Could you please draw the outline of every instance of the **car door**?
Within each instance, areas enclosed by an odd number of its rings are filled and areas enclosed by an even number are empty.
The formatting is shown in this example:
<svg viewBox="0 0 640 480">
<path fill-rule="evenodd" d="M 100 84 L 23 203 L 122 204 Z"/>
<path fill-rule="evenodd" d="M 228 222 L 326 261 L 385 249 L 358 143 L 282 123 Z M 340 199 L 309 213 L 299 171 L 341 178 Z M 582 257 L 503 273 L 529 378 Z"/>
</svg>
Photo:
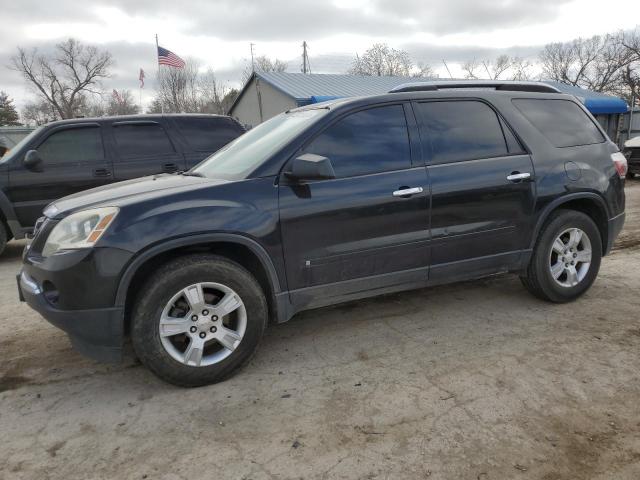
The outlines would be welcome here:
<svg viewBox="0 0 640 480">
<path fill-rule="evenodd" d="M 531 222 L 535 200 L 535 177 L 531 159 L 507 124 L 489 104 L 481 100 L 466 99 L 439 101 L 416 102 L 414 106 L 419 120 L 424 149 L 427 154 L 427 168 L 431 184 L 431 230 L 432 242 L 430 280 L 436 282 L 467 278 L 510 269 L 519 263 L 522 251 L 529 246 Z"/>
<path fill-rule="evenodd" d="M 24 226 L 33 226 L 47 204 L 62 197 L 84 190 L 103 185 L 112 181 L 110 163 L 105 154 L 101 127 L 97 122 L 86 124 L 60 126 L 53 130 L 34 146 L 42 162 L 42 171 L 34 171 L 25 167 L 21 158 L 16 158 L 9 170 L 9 183 L 8 196 L 14 207 L 19 222 Z"/>
<path fill-rule="evenodd" d="M 184 153 L 186 168 L 189 169 L 197 164 L 244 133 L 244 131 L 238 123 L 227 117 L 213 116 L 208 117 L 192 116 L 182 116 L 171 119 L 176 126 L 178 132 L 182 137 L 186 146 Z"/>
<path fill-rule="evenodd" d="M 113 123 L 111 129 L 112 142 L 114 153 L 114 178 L 118 181 L 141 177 L 148 175 L 163 173 L 172 173 L 186 169 L 182 153 L 178 151 L 168 135 L 163 125 L 156 121 L 144 121 L 122 121 Z"/>
<path fill-rule="evenodd" d="M 297 182 L 281 175 L 279 187 L 279 203 L 282 239 L 287 277 L 292 303 L 298 307 L 329 303 L 328 299 L 414 282 L 426 281 L 428 264 L 428 185 L 426 173 L 418 148 L 411 149 L 412 139 L 418 142 L 413 117 L 409 129 L 403 104 L 393 104 L 373 107 L 347 114 L 330 125 L 295 155 L 310 153 L 330 158 L 336 175 L 335 179 Z"/>
</svg>

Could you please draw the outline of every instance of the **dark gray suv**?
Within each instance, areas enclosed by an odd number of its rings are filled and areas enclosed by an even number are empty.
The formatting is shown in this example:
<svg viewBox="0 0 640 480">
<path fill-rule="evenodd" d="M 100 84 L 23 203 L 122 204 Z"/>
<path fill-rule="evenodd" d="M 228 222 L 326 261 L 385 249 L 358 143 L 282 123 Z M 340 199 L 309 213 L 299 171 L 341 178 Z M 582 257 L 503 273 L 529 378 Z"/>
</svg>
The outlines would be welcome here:
<svg viewBox="0 0 640 480">
<path fill-rule="evenodd" d="M 335 101 L 291 110 L 259 125 L 186 173 L 161 175 L 119 183 L 65 198 L 50 204 L 24 257 L 24 266 L 18 280 L 22 297 L 49 321 L 66 331 L 77 349 L 95 359 L 120 359 L 124 339 L 129 336 L 141 361 L 164 380 L 188 387 L 222 380 L 247 361 L 257 347 L 268 321 L 283 322 L 303 310 L 380 294 L 513 271 L 534 295 L 550 302 L 570 302 L 584 293 L 596 279 L 602 258 L 610 249 L 624 222 L 626 160 L 578 100 L 542 83 L 455 83 L 410 84 L 386 95 Z"/>
</svg>

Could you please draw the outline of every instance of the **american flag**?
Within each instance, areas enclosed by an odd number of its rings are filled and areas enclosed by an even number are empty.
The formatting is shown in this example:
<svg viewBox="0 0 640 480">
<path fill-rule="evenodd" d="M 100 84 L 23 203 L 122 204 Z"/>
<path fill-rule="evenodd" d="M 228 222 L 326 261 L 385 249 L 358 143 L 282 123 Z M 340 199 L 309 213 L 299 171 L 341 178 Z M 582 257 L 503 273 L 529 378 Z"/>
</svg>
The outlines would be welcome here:
<svg viewBox="0 0 640 480">
<path fill-rule="evenodd" d="M 158 46 L 157 48 L 158 52 L 158 61 L 159 65 L 165 65 L 178 68 L 185 68 L 185 63 L 182 59 L 172 52 L 162 47 Z"/>
</svg>

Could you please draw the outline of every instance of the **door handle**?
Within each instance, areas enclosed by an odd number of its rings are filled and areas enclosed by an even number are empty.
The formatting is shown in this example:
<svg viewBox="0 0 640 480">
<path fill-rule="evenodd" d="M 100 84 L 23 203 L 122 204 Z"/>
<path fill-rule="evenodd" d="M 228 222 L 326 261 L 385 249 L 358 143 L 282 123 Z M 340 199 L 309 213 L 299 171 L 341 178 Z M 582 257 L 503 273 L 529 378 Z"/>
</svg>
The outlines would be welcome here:
<svg viewBox="0 0 640 480">
<path fill-rule="evenodd" d="M 523 180 L 527 180 L 531 179 L 531 173 L 527 172 L 522 173 L 518 172 L 513 172 L 513 173 L 509 175 L 506 177 L 508 181 L 514 182 L 518 182 Z"/>
<path fill-rule="evenodd" d="M 105 168 L 99 168 L 93 170 L 93 175 L 96 177 L 107 177 L 111 175 L 111 171 Z"/>
<path fill-rule="evenodd" d="M 423 192 L 423 188 L 421 187 L 414 187 L 412 188 L 401 188 L 393 192 L 393 196 L 396 197 L 406 197 Z"/>
</svg>

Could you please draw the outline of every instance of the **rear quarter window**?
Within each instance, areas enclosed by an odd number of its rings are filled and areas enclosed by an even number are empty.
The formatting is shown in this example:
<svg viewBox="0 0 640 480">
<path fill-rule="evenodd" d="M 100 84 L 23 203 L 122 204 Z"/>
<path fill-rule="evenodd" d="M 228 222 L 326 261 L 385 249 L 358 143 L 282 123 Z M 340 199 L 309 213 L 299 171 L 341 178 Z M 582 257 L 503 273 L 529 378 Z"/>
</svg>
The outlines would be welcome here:
<svg viewBox="0 0 640 480">
<path fill-rule="evenodd" d="M 513 99 L 512 101 L 515 106 L 539 132 L 547 138 L 552 145 L 559 148 L 601 143 L 606 140 L 594 123 L 584 111 L 576 104 L 570 100 L 536 99 Z"/>
<path fill-rule="evenodd" d="M 215 152 L 239 136 L 243 133 L 241 127 L 231 120 L 227 118 L 180 118 L 176 120 L 178 129 L 192 149 L 196 151 Z"/>
</svg>

